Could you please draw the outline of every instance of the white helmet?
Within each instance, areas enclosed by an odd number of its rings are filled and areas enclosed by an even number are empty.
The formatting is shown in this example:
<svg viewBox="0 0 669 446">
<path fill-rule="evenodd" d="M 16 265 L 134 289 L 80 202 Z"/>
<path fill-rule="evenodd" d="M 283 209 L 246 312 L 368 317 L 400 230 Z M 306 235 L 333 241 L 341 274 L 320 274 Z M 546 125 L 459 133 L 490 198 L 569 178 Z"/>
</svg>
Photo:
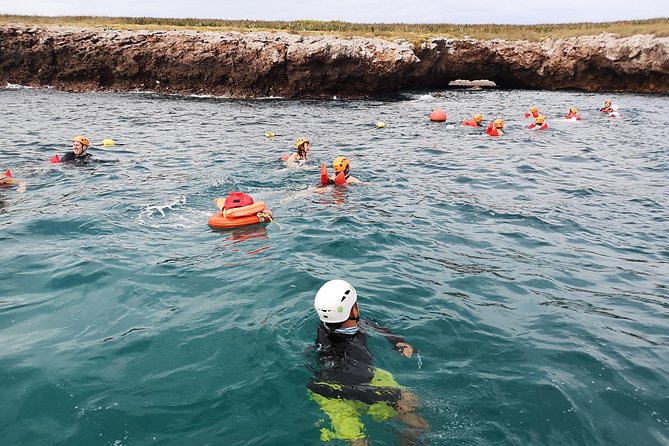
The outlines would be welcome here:
<svg viewBox="0 0 669 446">
<path fill-rule="evenodd" d="M 355 289 L 346 281 L 337 279 L 326 282 L 319 290 L 315 296 L 314 305 L 321 321 L 327 323 L 338 323 L 346 321 L 349 317 L 351 310 L 357 299 L 357 294 Z"/>
</svg>

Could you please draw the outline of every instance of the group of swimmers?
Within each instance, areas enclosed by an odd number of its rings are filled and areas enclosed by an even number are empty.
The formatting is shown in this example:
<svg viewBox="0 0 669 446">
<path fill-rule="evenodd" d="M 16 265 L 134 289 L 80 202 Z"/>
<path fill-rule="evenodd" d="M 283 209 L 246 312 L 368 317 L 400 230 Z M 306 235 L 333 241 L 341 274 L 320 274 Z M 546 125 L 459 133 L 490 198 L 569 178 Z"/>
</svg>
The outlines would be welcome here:
<svg viewBox="0 0 669 446">
<path fill-rule="evenodd" d="M 532 106 L 529 111 L 524 114 L 524 118 L 532 118 L 533 122 L 528 127 L 528 129 L 539 130 L 545 130 L 549 128 L 544 115 L 540 113 L 538 107 Z M 491 136 L 502 136 L 505 123 L 503 119 L 498 118 L 489 123 L 485 132 Z M 611 100 L 606 100 L 604 106 L 600 111 L 608 114 L 612 117 L 619 117 L 618 108 Z M 477 113 L 475 116 L 462 122 L 463 126 L 478 127 L 483 127 L 483 116 Z M 569 120 L 580 121 L 582 118 L 577 108 L 572 107 L 564 117 Z"/>
<path fill-rule="evenodd" d="M 327 184 L 346 184 L 361 183 L 361 181 L 351 175 L 351 168 L 349 159 L 344 156 L 338 156 L 333 162 L 334 174 L 328 178 Z M 290 155 L 286 155 L 281 158 L 287 165 L 295 165 L 307 161 L 307 155 L 310 151 L 311 147 L 310 141 L 306 138 L 302 137 L 297 140 L 294 145 L 296 151 Z M 341 182 L 335 180 L 341 175 L 346 180 Z M 322 185 L 326 185 L 326 183 L 322 181 Z"/>
<path fill-rule="evenodd" d="M 329 281 L 318 290 L 314 299 L 314 307 L 320 321 L 318 327 L 314 346 L 321 366 L 307 385 L 309 395 L 329 417 L 331 426 L 320 428 L 322 441 L 337 439 L 349 441 L 352 445 L 361 446 L 367 444 L 365 429 L 360 417 L 367 414 L 379 422 L 393 418 L 403 423 L 404 427 L 402 434 L 404 440 L 413 443 L 430 425 L 415 412 L 419 405 L 416 396 L 398 384 L 390 373 L 373 365 L 373 357 L 367 346 L 367 330 L 377 331 L 388 340 L 394 349 L 409 359 L 416 353 L 421 365 L 420 355 L 401 337 L 394 335 L 387 329 L 360 319 L 356 290 L 349 282 L 337 279 Z M 61 157 L 55 156 L 51 162 L 66 162 L 82 165 L 89 163 L 92 156 L 88 151 L 90 144 L 89 138 L 79 135 L 72 139 L 72 150 Z M 348 157 L 340 156 L 333 161 L 334 175 L 328 178 L 328 183 L 343 184 L 335 182 L 338 176 L 343 175 L 346 184 L 361 182 L 351 175 L 351 165 Z M 305 162 L 311 149 L 311 142 L 306 138 L 300 138 L 295 143 L 295 152 L 281 158 L 288 165 Z M 537 107 L 532 107 L 524 116 L 535 120 L 528 128 L 547 129 L 545 119 Z M 496 119 L 488 125 L 487 133 L 492 136 L 503 136 L 504 120 Z M 481 113 L 464 122 L 464 126 L 483 127 Z M 16 181 L 8 170 L 0 179 L 0 185 L 15 185 Z M 605 113 L 614 113 L 618 108 L 608 99 L 601 111 Z M 581 116 L 576 108 L 570 108 L 566 119 L 580 120 Z"/>
<path fill-rule="evenodd" d="M 337 279 L 329 281 L 319 289 L 314 299 L 314 308 L 320 320 L 313 349 L 318 357 L 320 368 L 307 385 L 307 392 L 329 418 L 329 426 L 320 428 L 321 441 L 344 440 L 356 446 L 368 445 L 364 424 L 360 418 L 364 415 L 370 415 L 375 421 L 384 421 L 393 418 L 404 424 L 401 433 L 403 441 L 413 444 L 430 425 L 415 412 L 419 405 L 417 398 L 409 391 L 398 384 L 390 372 L 374 367 L 373 356 L 367 346 L 367 331 L 372 330 L 378 332 L 390 342 L 394 350 L 408 358 L 414 356 L 414 348 L 401 337 L 392 334 L 388 329 L 360 319 L 356 290 L 349 282 Z M 91 144 L 88 138 L 78 135 L 72 139 L 72 150 L 60 157 L 56 155 L 51 159 L 51 163 L 69 163 L 82 166 L 91 162 L 92 156 L 88 151 Z M 348 157 L 340 156 L 333 161 L 335 174 L 328 181 L 334 183 L 337 176 L 343 175 L 347 184 L 361 182 L 350 175 L 351 167 Z M 287 164 L 305 162 L 311 147 L 309 139 L 301 138 L 295 142 L 295 152 L 283 159 Z M 0 180 L 9 184 L 15 182 L 9 170 Z"/>
</svg>

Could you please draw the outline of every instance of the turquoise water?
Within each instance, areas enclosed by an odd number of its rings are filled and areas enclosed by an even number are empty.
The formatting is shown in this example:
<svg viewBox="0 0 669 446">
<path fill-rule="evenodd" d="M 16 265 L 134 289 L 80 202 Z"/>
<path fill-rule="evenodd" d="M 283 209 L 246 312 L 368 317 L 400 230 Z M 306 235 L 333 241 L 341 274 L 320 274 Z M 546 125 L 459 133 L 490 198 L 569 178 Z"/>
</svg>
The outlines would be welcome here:
<svg viewBox="0 0 669 446">
<path fill-rule="evenodd" d="M 305 348 L 313 341 L 318 320 L 312 306 L 314 292 L 329 278 L 346 278 L 357 288 L 362 316 L 390 327 L 421 351 L 423 364 L 398 356 L 381 336 L 369 336 L 376 363 L 422 398 L 421 414 L 432 425 L 425 442 L 440 445 L 669 445 L 669 149 L 666 136 L 669 120 L 667 96 L 614 95 L 625 117 L 616 120 L 596 112 L 607 97 L 573 92 L 449 91 L 440 99 L 419 93 L 376 101 L 234 101 L 135 94 L 73 94 L 46 90 L 0 89 L 0 168 L 26 180 L 26 192 L 0 189 L 0 416 L 2 445 L 258 445 L 319 444 L 318 422 L 324 416 L 305 392 L 311 373 Z M 267 226 L 224 232 L 213 232 L 205 222 L 216 210 L 212 199 L 238 189 L 268 203 L 276 220 Z M 108 137 L 126 145 L 90 151 L 105 162 L 82 168 L 47 163 L 52 154 L 65 153 L 74 134 L 86 134 L 94 143 Z M 319 164 L 341 154 L 350 156 L 354 175 L 368 184 L 315 193 Z M 507 119 L 507 135 L 496 139 L 458 124 L 476 113 Z M 285 168 L 278 160 L 301 135 L 312 139 L 311 163 L 296 169 Z M 395 445 L 400 424 L 366 423 L 372 445 Z M 521 115 L 533 104 L 548 116 L 549 131 L 531 133 Z M 558 120 L 572 105 L 580 108 L 585 120 L 577 124 Z M 445 108 L 450 118 L 446 125 L 426 121 L 433 108 Z"/>
</svg>

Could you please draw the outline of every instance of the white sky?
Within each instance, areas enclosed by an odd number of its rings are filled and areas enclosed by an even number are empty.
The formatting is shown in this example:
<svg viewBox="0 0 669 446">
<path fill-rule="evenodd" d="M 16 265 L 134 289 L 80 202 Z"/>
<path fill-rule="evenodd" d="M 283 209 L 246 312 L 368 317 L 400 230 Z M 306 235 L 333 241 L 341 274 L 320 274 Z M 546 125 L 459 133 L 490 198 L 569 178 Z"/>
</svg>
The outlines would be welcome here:
<svg viewBox="0 0 669 446">
<path fill-rule="evenodd" d="M 477 1 L 431 0 L 291 0 L 287 1 L 265 0 L 120 0 L 93 1 L 89 0 L 0 0 L 0 14 L 43 15 L 85 15 L 151 17 L 177 17 L 266 20 L 295 20 L 299 19 L 330 20 L 365 23 L 495 23 L 524 24 L 610 21 L 648 18 L 669 17 L 669 0 L 552 0 L 548 1 L 508 0 L 481 0 Z"/>
</svg>

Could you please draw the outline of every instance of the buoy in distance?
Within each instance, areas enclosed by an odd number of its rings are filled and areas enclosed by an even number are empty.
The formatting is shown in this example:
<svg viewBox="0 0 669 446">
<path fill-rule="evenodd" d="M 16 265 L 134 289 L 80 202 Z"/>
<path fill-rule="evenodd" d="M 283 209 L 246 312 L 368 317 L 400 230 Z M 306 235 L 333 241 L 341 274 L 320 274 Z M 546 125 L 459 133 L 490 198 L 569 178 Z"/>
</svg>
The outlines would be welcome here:
<svg viewBox="0 0 669 446">
<path fill-rule="evenodd" d="M 112 146 L 116 145 L 115 141 L 112 139 L 104 139 L 102 142 L 102 146 L 108 147 L 106 146 Z"/>
<path fill-rule="evenodd" d="M 439 122 L 445 122 L 447 118 L 445 111 L 440 109 L 435 109 L 437 110 L 432 111 L 430 115 L 430 121 Z"/>
<path fill-rule="evenodd" d="M 385 127 L 385 123 L 381 122 L 377 122 L 376 125 L 377 128 L 383 128 Z"/>
<path fill-rule="evenodd" d="M 275 136 L 276 135 L 272 132 L 266 132 L 265 134 L 265 138 L 266 137 L 270 138 Z"/>
</svg>

